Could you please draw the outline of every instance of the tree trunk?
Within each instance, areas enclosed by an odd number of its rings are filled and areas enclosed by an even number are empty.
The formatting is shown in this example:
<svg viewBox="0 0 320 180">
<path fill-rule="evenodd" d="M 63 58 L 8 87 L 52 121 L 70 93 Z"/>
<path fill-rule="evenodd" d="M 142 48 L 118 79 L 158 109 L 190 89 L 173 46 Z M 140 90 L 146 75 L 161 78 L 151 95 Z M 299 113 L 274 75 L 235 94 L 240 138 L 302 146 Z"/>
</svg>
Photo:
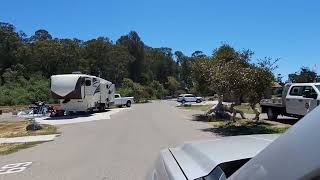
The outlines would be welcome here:
<svg viewBox="0 0 320 180">
<path fill-rule="evenodd" d="M 254 112 L 255 114 L 255 116 L 253 120 L 259 121 L 260 112 L 258 110 L 256 106 L 256 104 L 250 104 L 250 106 Z"/>
<path fill-rule="evenodd" d="M 234 121 L 237 113 L 239 113 L 240 114 L 242 119 L 246 119 L 243 112 L 239 110 L 234 109 L 235 104 L 231 104 L 231 105 L 229 108 L 227 105 L 223 105 L 223 97 L 221 94 L 218 99 L 218 104 L 214 105 L 206 114 L 207 115 L 213 114 L 214 112 L 215 118 L 223 118 L 230 117 L 231 120 Z M 227 113 L 229 113 L 233 116 L 231 116 Z"/>
</svg>

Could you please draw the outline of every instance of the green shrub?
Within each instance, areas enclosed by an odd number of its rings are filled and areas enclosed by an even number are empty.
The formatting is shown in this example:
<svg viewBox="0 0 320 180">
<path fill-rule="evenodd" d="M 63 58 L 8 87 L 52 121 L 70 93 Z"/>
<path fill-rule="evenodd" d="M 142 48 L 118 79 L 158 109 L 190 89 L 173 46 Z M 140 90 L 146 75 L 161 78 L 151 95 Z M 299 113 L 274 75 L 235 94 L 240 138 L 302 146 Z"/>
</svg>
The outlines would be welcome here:
<svg viewBox="0 0 320 180">
<path fill-rule="evenodd" d="M 49 82 L 50 81 L 40 76 L 36 77 L 32 77 L 28 80 L 27 80 L 22 77 L 18 77 L 20 78 L 16 81 L 7 81 L 6 85 L 0 86 L 0 105 L 22 105 L 29 104 L 36 101 L 44 101 L 50 103 L 54 102 L 53 101 L 50 95 Z"/>
</svg>

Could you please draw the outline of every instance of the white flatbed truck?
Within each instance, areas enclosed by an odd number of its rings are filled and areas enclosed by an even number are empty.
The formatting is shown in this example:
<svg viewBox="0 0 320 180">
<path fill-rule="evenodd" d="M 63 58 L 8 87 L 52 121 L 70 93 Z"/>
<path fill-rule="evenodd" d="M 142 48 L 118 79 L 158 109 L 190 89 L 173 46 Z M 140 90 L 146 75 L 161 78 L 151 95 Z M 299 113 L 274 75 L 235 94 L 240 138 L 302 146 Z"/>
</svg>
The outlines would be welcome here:
<svg viewBox="0 0 320 180">
<path fill-rule="evenodd" d="M 267 113 L 268 119 L 273 120 L 277 119 L 278 115 L 282 115 L 287 116 L 300 118 L 304 116 L 320 104 L 320 83 L 288 83 L 283 87 L 282 96 L 278 98 L 264 99 L 261 100 L 260 103 L 262 113 Z"/>
</svg>

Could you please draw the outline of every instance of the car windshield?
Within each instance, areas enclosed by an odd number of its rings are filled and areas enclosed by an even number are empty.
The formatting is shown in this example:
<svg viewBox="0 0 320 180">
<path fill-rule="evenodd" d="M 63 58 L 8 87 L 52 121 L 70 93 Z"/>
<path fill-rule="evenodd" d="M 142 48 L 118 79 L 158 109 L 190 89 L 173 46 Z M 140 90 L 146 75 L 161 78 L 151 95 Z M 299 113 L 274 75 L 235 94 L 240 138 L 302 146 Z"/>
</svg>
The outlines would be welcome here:
<svg viewBox="0 0 320 180">
<path fill-rule="evenodd" d="M 320 85 L 315 85 L 318 90 L 320 91 Z"/>
</svg>

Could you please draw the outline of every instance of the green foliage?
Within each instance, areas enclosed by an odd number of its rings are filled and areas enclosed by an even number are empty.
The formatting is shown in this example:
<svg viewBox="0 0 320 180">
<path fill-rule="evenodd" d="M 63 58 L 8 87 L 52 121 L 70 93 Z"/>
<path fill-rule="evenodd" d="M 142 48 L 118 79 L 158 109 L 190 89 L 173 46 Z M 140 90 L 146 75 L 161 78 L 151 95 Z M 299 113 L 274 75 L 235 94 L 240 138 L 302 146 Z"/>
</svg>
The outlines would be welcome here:
<svg viewBox="0 0 320 180">
<path fill-rule="evenodd" d="M 147 100 L 151 98 L 151 96 L 147 90 L 146 87 L 141 85 L 142 84 L 136 83 L 134 82 L 130 79 L 125 78 L 123 81 L 122 87 L 117 90 L 117 92 L 121 94 L 123 96 L 132 96 L 134 97 L 136 102 L 140 102 L 144 100 Z"/>
<path fill-rule="evenodd" d="M 50 98 L 49 83 L 48 79 L 45 78 L 41 76 L 34 76 L 27 80 L 21 77 L 18 78 L 21 79 L 17 81 L 13 81 L 9 82 L 2 86 L 0 86 L 0 105 L 17 105 L 28 104 L 32 102 L 39 101 L 44 101 L 50 103 L 54 101 Z"/>
<path fill-rule="evenodd" d="M 27 104 L 36 100 L 50 101 L 48 78 L 52 75 L 69 73 L 76 71 L 97 76 L 109 80 L 115 84 L 118 92 L 125 96 L 134 96 L 138 102 L 146 99 L 159 98 L 168 95 L 175 96 L 182 92 L 209 95 L 215 93 L 221 94 L 230 93 L 234 95 L 239 99 L 246 94 L 254 103 L 262 96 L 262 89 L 268 87 L 273 76 L 272 72 L 274 63 L 267 58 L 255 65 L 249 63 L 253 52 L 249 50 L 237 51 L 228 44 L 224 44 L 214 50 L 211 57 L 207 56 L 200 51 L 195 51 L 190 57 L 177 50 L 173 55 L 172 49 L 167 47 L 153 48 L 144 44 L 137 32 L 132 31 L 118 39 L 115 43 L 105 36 L 85 41 L 74 39 L 63 39 L 55 38 L 45 29 L 37 30 L 29 39 L 22 31 L 17 31 L 11 23 L 0 23 L 0 105 Z M 301 76 L 308 77 L 306 81 L 311 81 L 314 75 L 304 69 Z M 293 78 L 299 80 L 300 75 Z"/>
<path fill-rule="evenodd" d="M 292 73 L 294 74 L 289 74 L 289 81 L 293 83 L 306 83 L 315 82 L 317 75 L 317 73 L 313 71 L 312 72 L 309 68 L 305 67 L 301 67 L 301 68 L 300 72 Z"/>
<path fill-rule="evenodd" d="M 158 81 L 154 81 L 150 84 L 150 88 L 155 92 L 153 92 L 153 96 L 154 96 L 159 99 L 166 95 L 166 91 L 163 85 Z"/>
<path fill-rule="evenodd" d="M 207 86 L 211 91 L 215 92 L 219 95 L 225 95 L 237 103 L 240 103 L 242 97 L 247 97 L 250 104 L 255 104 L 259 102 L 267 89 L 271 87 L 274 77 L 270 66 L 267 65 L 272 64 L 271 59 L 266 59 L 257 65 L 253 64 L 250 64 L 250 58 L 253 53 L 249 50 L 238 52 L 228 45 L 222 45 L 221 47 L 215 50 L 211 59 L 203 58 L 196 60 L 193 67 L 193 76 L 199 86 Z"/>
<path fill-rule="evenodd" d="M 177 96 L 176 91 L 180 88 L 180 84 L 176 79 L 175 77 L 171 76 L 170 75 L 167 79 L 167 81 L 166 86 L 169 91 L 169 95 L 172 95 Z"/>
<path fill-rule="evenodd" d="M 202 55 L 198 53 L 201 53 L 197 51 L 194 53 L 193 54 L 193 58 L 188 57 L 183 54 L 182 52 L 178 51 L 176 51 L 175 54 L 177 61 L 180 65 L 179 74 L 180 72 L 180 77 L 182 88 L 189 90 L 193 88 L 192 74 L 190 72 L 192 71 L 193 59 L 199 57 L 200 57 L 201 59 Z"/>
</svg>

